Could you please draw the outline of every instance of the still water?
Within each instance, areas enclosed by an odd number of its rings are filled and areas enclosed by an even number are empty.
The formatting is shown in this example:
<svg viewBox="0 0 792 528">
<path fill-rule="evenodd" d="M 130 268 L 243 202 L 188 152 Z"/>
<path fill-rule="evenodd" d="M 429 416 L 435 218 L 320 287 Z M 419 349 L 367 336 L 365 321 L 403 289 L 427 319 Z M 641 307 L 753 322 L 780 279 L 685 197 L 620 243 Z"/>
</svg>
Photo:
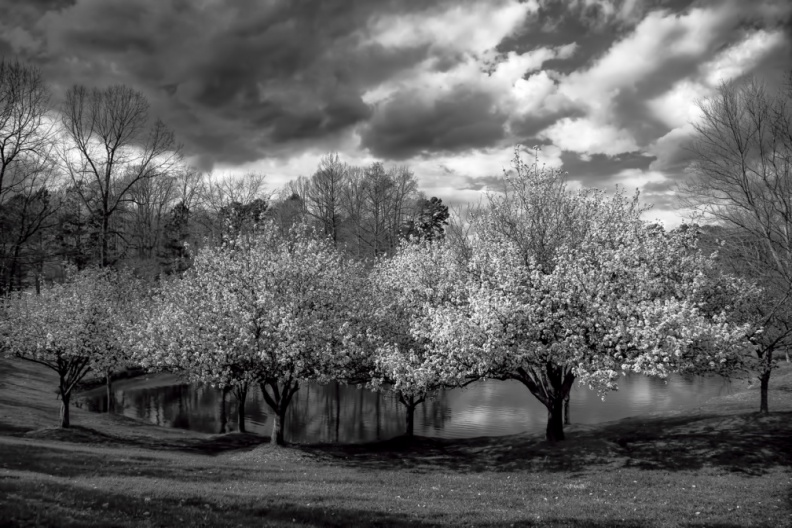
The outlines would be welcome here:
<svg viewBox="0 0 792 528">
<path fill-rule="evenodd" d="M 429 437 L 458 438 L 544 432 L 546 424 L 546 410 L 520 382 L 485 380 L 461 389 L 447 390 L 416 408 L 415 434 Z M 388 439 L 403 434 L 405 425 L 405 409 L 390 395 L 332 383 L 326 385 L 304 384 L 293 399 L 286 420 L 286 441 L 305 443 L 323 442 L 350 443 Z M 174 375 L 162 374 L 117 383 L 115 392 L 116 412 L 159 425 L 213 433 L 237 431 L 235 398 L 230 394 L 224 397 L 220 391 L 207 386 L 181 383 Z M 730 394 L 733 388 L 729 381 L 716 377 L 692 377 L 672 376 L 665 380 L 636 375 L 621 378 L 619 391 L 608 394 L 604 402 L 585 386 L 575 386 L 571 394 L 571 423 L 593 424 L 661 411 L 678 410 L 694 407 L 713 397 Z M 258 389 L 251 389 L 245 408 L 247 431 L 267 435 L 272 431 L 272 416 Z M 103 391 L 99 389 L 85 395 L 80 405 L 94 411 L 103 411 L 106 405 Z"/>
</svg>

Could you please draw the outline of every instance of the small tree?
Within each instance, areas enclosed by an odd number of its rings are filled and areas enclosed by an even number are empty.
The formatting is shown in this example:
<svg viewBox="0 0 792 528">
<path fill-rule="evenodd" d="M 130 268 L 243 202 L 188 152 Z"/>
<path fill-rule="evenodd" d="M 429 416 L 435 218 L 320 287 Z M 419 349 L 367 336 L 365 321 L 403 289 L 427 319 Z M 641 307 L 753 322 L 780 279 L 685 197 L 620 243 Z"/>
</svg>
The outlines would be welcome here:
<svg viewBox="0 0 792 528">
<path fill-rule="evenodd" d="M 24 292 L 6 297 L 3 301 L 3 308 L 6 316 L 0 324 L 0 337 L 3 349 L 7 355 L 40 364 L 56 372 L 59 380 L 58 393 L 61 400 L 60 426 L 66 428 L 70 426 L 69 407 L 72 390 L 92 368 L 102 372 L 122 356 L 125 346 L 122 319 L 127 306 L 117 303 L 116 286 L 120 281 L 118 273 L 110 270 L 86 270 L 81 272 L 69 271 L 66 282 L 43 287 L 40 295 Z"/>
<path fill-rule="evenodd" d="M 107 413 L 115 411 L 115 402 L 113 390 L 113 377 L 123 370 L 136 365 L 133 356 L 136 330 L 150 305 L 151 287 L 128 270 L 114 270 L 106 272 L 102 280 L 108 281 L 101 289 L 101 304 L 106 307 L 106 319 L 102 325 L 107 334 L 104 338 L 106 345 L 105 353 L 96 355 L 91 366 L 93 371 L 103 376 L 105 381 Z"/>
<path fill-rule="evenodd" d="M 755 337 L 759 362 L 758 375 L 760 382 L 760 412 L 768 412 L 767 394 L 776 350 L 792 347 L 792 310 L 788 309 L 792 295 L 792 75 L 788 86 L 776 93 L 771 93 L 763 83 L 753 78 L 741 83 L 723 83 L 714 96 L 700 103 L 701 118 L 695 125 L 696 134 L 690 148 L 696 159 L 690 167 L 690 177 L 680 188 L 682 203 L 693 208 L 722 229 L 718 236 L 719 252 L 725 256 L 724 263 L 732 271 L 758 281 L 765 290 L 764 302 L 756 305 L 755 315 L 766 322 L 767 330 Z"/>
<path fill-rule="evenodd" d="M 398 400 L 406 408 L 406 436 L 414 436 L 414 414 L 416 407 L 441 388 L 454 387 L 470 381 L 470 372 L 466 365 L 435 354 L 430 341 L 421 331 L 430 308 L 454 302 L 454 284 L 460 282 L 465 271 L 464 262 L 460 254 L 449 244 L 414 239 L 401 245 L 393 257 L 379 259 L 369 278 L 374 308 L 370 316 L 371 328 L 369 335 L 373 348 L 374 373 L 369 386 L 376 389 L 386 388 L 397 396 Z"/>
<path fill-rule="evenodd" d="M 408 220 L 402 228 L 402 233 L 405 238 L 415 237 L 427 240 L 437 240 L 442 239 L 445 235 L 445 229 L 448 225 L 449 216 L 450 216 L 448 207 L 443 204 L 441 199 L 433 196 L 432 198 L 419 200 L 415 218 Z"/>
</svg>

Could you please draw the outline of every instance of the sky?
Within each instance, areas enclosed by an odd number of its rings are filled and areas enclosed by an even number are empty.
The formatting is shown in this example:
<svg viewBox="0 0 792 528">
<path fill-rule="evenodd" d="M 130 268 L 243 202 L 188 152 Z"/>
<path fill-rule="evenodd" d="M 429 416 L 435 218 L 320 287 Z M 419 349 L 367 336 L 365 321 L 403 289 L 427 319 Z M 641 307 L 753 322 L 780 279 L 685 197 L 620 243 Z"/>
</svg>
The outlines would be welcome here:
<svg viewBox="0 0 792 528">
<path fill-rule="evenodd" d="M 566 171 L 573 184 L 611 190 L 618 184 L 630 192 L 640 189 L 643 200 L 654 207 L 646 216 L 673 226 L 681 221 L 674 190 L 691 159 L 685 148 L 692 135 L 700 101 L 712 95 L 720 83 L 754 74 L 776 88 L 792 70 L 792 3 L 787 0 L 242 0 L 0 0 L 0 55 L 39 66 L 58 100 L 72 84 L 101 87 L 123 83 L 146 94 L 154 114 L 175 131 L 188 163 L 216 174 L 264 173 L 273 191 L 299 175 L 311 176 L 322 156 L 333 151 L 349 164 L 364 165 L 377 161 L 411 167 L 423 192 L 453 205 L 479 200 L 509 166 L 515 146 L 540 147 L 540 163 Z"/>
</svg>

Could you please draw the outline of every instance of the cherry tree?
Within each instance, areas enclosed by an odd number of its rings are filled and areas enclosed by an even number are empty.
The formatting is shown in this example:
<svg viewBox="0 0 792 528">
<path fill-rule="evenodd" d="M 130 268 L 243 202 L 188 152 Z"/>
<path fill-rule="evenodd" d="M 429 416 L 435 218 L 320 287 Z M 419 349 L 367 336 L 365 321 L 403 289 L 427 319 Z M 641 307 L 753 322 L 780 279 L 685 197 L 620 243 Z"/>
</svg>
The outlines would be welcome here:
<svg viewBox="0 0 792 528">
<path fill-rule="evenodd" d="M 192 379 L 223 388 L 232 387 L 240 401 L 239 409 L 244 408 L 244 396 L 251 384 L 258 384 L 267 403 L 274 412 L 273 441 L 283 445 L 285 414 L 302 381 L 313 380 L 321 382 L 347 378 L 360 362 L 363 352 L 359 335 L 361 326 L 355 324 L 355 299 L 360 291 L 363 274 L 361 265 L 348 260 L 328 240 L 315 238 L 305 227 L 297 227 L 285 236 L 271 223 L 265 223 L 254 236 L 232 246 L 205 248 L 197 254 L 192 269 L 163 288 L 156 315 L 142 332 L 145 344 L 141 353 L 142 362 L 148 367 L 184 369 Z"/>
<path fill-rule="evenodd" d="M 617 388 L 617 379 L 624 371 L 660 376 L 676 371 L 726 373 L 740 366 L 752 346 L 748 339 L 757 329 L 731 322 L 729 303 L 712 301 L 715 291 L 750 292 L 749 286 L 717 289 L 720 283 L 733 284 L 737 280 L 715 272 L 713 259 L 695 249 L 695 238 L 683 231 L 667 233 L 661 227 L 642 221 L 639 202 L 619 192 L 610 197 L 594 190 L 568 191 L 562 183 L 563 174 L 536 166 L 529 166 L 517 159 L 515 173 L 506 178 L 507 194 L 492 197 L 488 207 L 475 221 L 468 272 L 458 285 L 460 302 L 435 305 L 422 328 L 432 356 L 447 358 L 469 370 L 469 374 L 521 381 L 548 410 L 547 440 L 563 440 L 563 403 L 576 379 L 603 394 Z"/>
<path fill-rule="evenodd" d="M 107 269 L 97 270 L 90 269 L 79 272 L 68 270 L 66 282 L 42 287 L 39 296 L 29 291 L 5 297 L 2 310 L 6 314 L 0 323 L 0 347 L 7 355 L 43 365 L 58 374 L 58 393 L 61 400 L 60 425 L 65 428 L 70 426 L 69 406 L 72 390 L 92 369 L 103 374 L 118 366 L 125 356 L 127 320 L 130 311 L 129 296 L 120 295 L 119 284 L 130 290 L 133 282 L 128 274 Z"/>
<path fill-rule="evenodd" d="M 398 400 L 406 409 L 406 436 L 412 436 L 414 432 L 414 413 L 416 408 L 440 388 L 456 386 L 466 381 L 467 371 L 458 364 L 430 351 L 430 340 L 421 329 L 425 325 L 428 311 L 432 307 L 454 302 L 455 284 L 461 281 L 465 270 L 463 258 L 453 245 L 438 242 L 413 240 L 402 244 L 393 257 L 379 259 L 368 279 L 373 300 L 373 308 L 369 320 L 371 325 L 368 335 L 373 351 L 373 375 L 369 385 L 378 391 L 386 388 L 397 396 Z"/>
</svg>

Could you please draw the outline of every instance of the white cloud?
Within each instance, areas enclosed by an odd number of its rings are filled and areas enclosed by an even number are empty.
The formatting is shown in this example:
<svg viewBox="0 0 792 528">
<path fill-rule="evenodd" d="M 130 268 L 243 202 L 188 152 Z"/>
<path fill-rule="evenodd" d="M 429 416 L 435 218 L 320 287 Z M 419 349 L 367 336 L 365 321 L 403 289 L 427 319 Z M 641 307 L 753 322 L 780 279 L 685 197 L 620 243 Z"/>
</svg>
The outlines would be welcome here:
<svg viewBox="0 0 792 528">
<path fill-rule="evenodd" d="M 411 45 L 426 43 L 436 47 L 452 50 L 475 53 L 495 48 L 504 38 L 520 27 L 528 13 L 537 9 L 538 5 L 533 2 L 520 3 L 512 0 L 499 0 L 496 5 L 485 1 L 471 5 L 456 5 L 445 11 L 436 13 L 428 16 L 424 13 L 387 15 L 379 18 L 368 28 L 372 33 L 372 41 L 387 47 L 400 47 L 407 43 Z"/>
<path fill-rule="evenodd" d="M 557 110 L 564 102 L 552 96 L 556 90 L 550 76 L 545 72 L 540 72 L 526 81 L 524 76 L 539 71 L 545 62 L 552 59 L 568 59 L 577 51 L 577 44 L 573 42 L 557 47 L 540 47 L 521 53 L 512 51 L 503 56 L 496 53 L 495 48 L 504 38 L 519 30 L 528 14 L 539 9 L 536 2 L 521 3 L 501 0 L 493 7 L 492 2 L 483 2 L 462 8 L 457 6 L 429 17 L 413 15 L 389 15 L 378 20 L 370 29 L 372 33 L 369 41 L 388 46 L 429 43 L 435 48 L 454 52 L 462 59 L 452 67 L 437 70 L 437 56 L 431 56 L 410 70 L 401 72 L 399 78 L 369 89 L 362 97 L 366 103 L 375 105 L 386 101 L 397 93 L 408 91 L 428 104 L 462 85 L 470 90 L 491 94 L 501 110 L 515 117 L 540 109 L 544 112 Z"/>
<path fill-rule="evenodd" d="M 519 115 L 535 114 L 539 113 L 541 109 L 553 110 L 560 105 L 554 101 L 558 98 L 550 97 L 557 93 L 557 87 L 554 80 L 550 77 L 546 71 L 541 71 L 532 75 L 526 79 L 519 79 L 515 82 L 511 92 L 514 99 L 516 113 Z"/>
<path fill-rule="evenodd" d="M 639 189 L 648 183 L 662 183 L 668 181 L 666 177 L 662 172 L 649 170 L 634 169 L 625 169 L 616 174 L 613 179 L 613 183 L 619 185 L 628 190 Z"/>
<path fill-rule="evenodd" d="M 651 222 L 658 222 L 663 225 L 666 230 L 671 230 L 677 228 L 684 222 L 685 218 L 684 212 L 677 209 L 653 207 L 653 208 L 643 213 L 641 217 L 644 221 Z"/>
<path fill-rule="evenodd" d="M 614 156 L 622 153 L 638 151 L 639 148 L 634 139 L 628 131 L 614 127 L 605 123 L 598 123 L 586 118 L 563 118 L 540 133 L 538 137 L 552 141 L 554 145 L 564 150 L 585 154 L 604 154 L 610 156 Z"/>
<path fill-rule="evenodd" d="M 612 46 L 603 57 L 587 70 L 573 73 L 562 81 L 560 91 L 572 100 L 594 111 L 606 112 L 610 107 L 610 101 L 620 90 L 633 87 L 635 83 L 650 74 L 660 70 L 670 58 L 682 56 L 698 57 L 704 54 L 717 35 L 717 29 L 730 14 L 730 9 L 694 9 L 681 16 L 662 11 L 651 12 L 638 24 L 633 32 Z"/>
<path fill-rule="evenodd" d="M 747 72 L 768 54 L 779 48 L 789 44 L 783 32 L 779 31 L 769 32 L 762 29 L 749 35 L 738 43 L 725 49 L 701 67 L 704 79 L 708 86 L 716 87 L 723 81 L 728 81 L 736 78 Z"/>
<path fill-rule="evenodd" d="M 696 81 L 688 79 L 684 79 L 674 84 L 669 91 L 654 99 L 647 101 L 647 105 L 658 119 L 671 128 L 682 127 L 695 120 L 701 115 L 696 102 L 711 94 L 709 89 Z"/>
</svg>

